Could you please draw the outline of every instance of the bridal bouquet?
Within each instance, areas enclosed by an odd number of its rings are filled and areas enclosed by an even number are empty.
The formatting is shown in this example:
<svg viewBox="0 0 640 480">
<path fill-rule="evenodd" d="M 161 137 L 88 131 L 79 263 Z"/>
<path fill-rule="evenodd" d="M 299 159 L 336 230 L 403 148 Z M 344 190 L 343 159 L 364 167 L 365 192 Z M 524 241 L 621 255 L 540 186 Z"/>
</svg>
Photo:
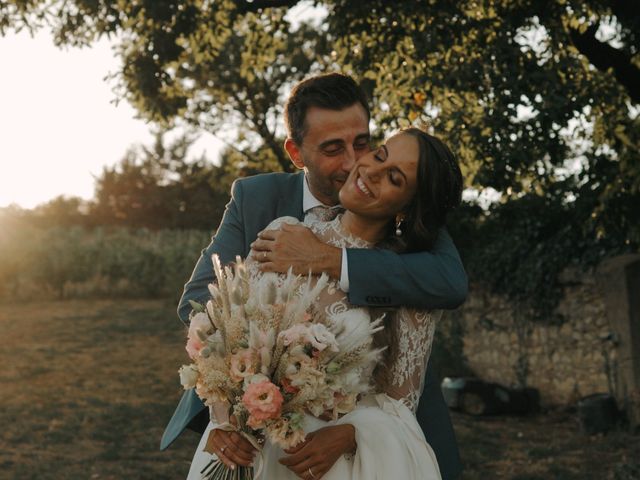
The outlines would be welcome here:
<svg viewBox="0 0 640 480">
<path fill-rule="evenodd" d="M 206 405 L 214 407 L 226 406 L 237 420 L 237 429 L 256 445 L 255 436 L 266 437 L 283 448 L 289 448 L 304 440 L 303 419 L 306 412 L 318 417 L 329 410 L 335 417 L 353 410 L 359 395 L 370 390 L 371 372 L 381 351 L 372 347 L 373 334 L 381 328 L 382 318 L 372 322 L 366 310 L 356 309 L 330 314 L 319 311 L 315 303 L 329 280 L 324 274 L 320 277 L 270 274 L 251 275 L 239 257 L 234 267 L 222 267 L 218 258 L 214 255 L 213 262 L 218 283 L 208 286 L 212 297 L 204 306 L 194 302 L 186 348 L 193 363 L 180 368 L 180 380 L 185 389 L 193 388 Z M 230 471 L 216 459 L 203 470 L 203 479 L 229 478 Z M 237 469 L 233 478 L 253 478 L 251 469 Z"/>
</svg>

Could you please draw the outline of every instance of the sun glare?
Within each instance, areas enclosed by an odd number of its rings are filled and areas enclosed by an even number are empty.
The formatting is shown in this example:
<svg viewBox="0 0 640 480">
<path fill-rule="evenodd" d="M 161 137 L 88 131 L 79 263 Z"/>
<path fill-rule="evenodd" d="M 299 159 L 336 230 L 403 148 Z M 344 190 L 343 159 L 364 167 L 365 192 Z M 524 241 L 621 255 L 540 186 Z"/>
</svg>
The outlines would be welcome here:
<svg viewBox="0 0 640 480">
<path fill-rule="evenodd" d="M 0 76 L 0 136 L 0 207 L 15 203 L 27 209 L 60 195 L 92 197 L 95 176 L 101 172 L 104 165 L 112 165 L 121 159 L 129 146 L 135 143 L 149 143 L 153 140 L 147 123 L 135 118 L 135 110 L 124 101 L 116 107 L 113 103 L 114 95 L 104 77 L 119 67 L 107 40 L 99 41 L 90 49 L 60 49 L 55 47 L 49 33 L 42 32 L 32 38 L 27 32 L 0 37 L 0 57 L 5 65 L 12 65 L 10 73 Z M 215 159 L 221 143 L 210 135 L 204 135 L 193 147 L 192 155 L 206 149 L 208 158 Z"/>
</svg>

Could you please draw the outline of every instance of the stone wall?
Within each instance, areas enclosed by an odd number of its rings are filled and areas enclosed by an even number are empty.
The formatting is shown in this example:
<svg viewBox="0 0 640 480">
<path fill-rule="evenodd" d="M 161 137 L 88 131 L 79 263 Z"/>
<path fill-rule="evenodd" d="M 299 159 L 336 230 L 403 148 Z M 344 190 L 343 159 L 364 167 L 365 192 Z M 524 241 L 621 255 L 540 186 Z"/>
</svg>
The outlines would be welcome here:
<svg viewBox="0 0 640 480">
<path fill-rule="evenodd" d="M 458 319 L 462 322 L 463 338 L 463 352 L 467 365 L 479 378 L 509 386 L 524 386 L 538 388 L 542 405 L 567 405 L 591 393 L 615 393 L 617 355 L 616 336 L 605 313 L 605 300 L 593 272 L 566 271 L 562 276 L 561 281 L 564 295 L 556 310 L 562 321 L 557 321 L 555 325 L 538 323 L 525 320 L 521 312 L 505 298 L 488 292 L 478 285 L 472 285 L 467 303 L 458 311 Z"/>
</svg>

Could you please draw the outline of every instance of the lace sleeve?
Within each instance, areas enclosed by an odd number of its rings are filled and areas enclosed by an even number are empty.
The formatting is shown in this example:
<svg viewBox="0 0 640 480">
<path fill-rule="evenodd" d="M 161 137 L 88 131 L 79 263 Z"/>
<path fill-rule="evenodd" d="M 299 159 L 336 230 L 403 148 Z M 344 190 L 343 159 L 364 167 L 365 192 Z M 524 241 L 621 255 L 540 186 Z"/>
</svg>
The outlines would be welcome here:
<svg viewBox="0 0 640 480">
<path fill-rule="evenodd" d="M 426 370 L 430 355 L 437 320 L 441 317 L 442 311 L 427 311 L 402 308 L 395 313 L 393 326 L 396 330 L 397 352 L 396 357 L 391 367 L 391 375 L 392 381 L 385 393 L 403 403 L 415 413 L 423 389 Z"/>
</svg>

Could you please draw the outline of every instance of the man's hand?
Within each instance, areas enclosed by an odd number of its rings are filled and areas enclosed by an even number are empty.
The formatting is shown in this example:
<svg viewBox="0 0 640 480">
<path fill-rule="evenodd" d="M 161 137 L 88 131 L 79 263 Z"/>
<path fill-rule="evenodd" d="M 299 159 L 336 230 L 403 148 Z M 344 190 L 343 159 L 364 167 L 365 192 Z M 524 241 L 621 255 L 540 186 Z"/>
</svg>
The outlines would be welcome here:
<svg viewBox="0 0 640 480">
<path fill-rule="evenodd" d="M 260 270 L 264 272 L 271 272 L 286 273 L 291 266 L 295 274 L 307 275 L 310 271 L 314 274 L 327 273 L 330 277 L 339 280 L 341 271 L 341 261 L 342 253 L 341 249 L 327 244 L 319 240 L 309 228 L 303 226 L 284 224 L 280 230 L 266 230 L 259 233 L 258 239 L 251 244 L 251 257 L 258 262 Z"/>
<path fill-rule="evenodd" d="M 355 452 L 357 445 L 355 439 L 355 428 L 350 423 L 322 428 L 307 435 L 305 441 L 293 448 L 285 451 L 290 455 L 279 460 L 281 464 L 286 466 L 300 478 L 307 480 L 319 480 L 329 471 L 342 454 Z"/>
</svg>

